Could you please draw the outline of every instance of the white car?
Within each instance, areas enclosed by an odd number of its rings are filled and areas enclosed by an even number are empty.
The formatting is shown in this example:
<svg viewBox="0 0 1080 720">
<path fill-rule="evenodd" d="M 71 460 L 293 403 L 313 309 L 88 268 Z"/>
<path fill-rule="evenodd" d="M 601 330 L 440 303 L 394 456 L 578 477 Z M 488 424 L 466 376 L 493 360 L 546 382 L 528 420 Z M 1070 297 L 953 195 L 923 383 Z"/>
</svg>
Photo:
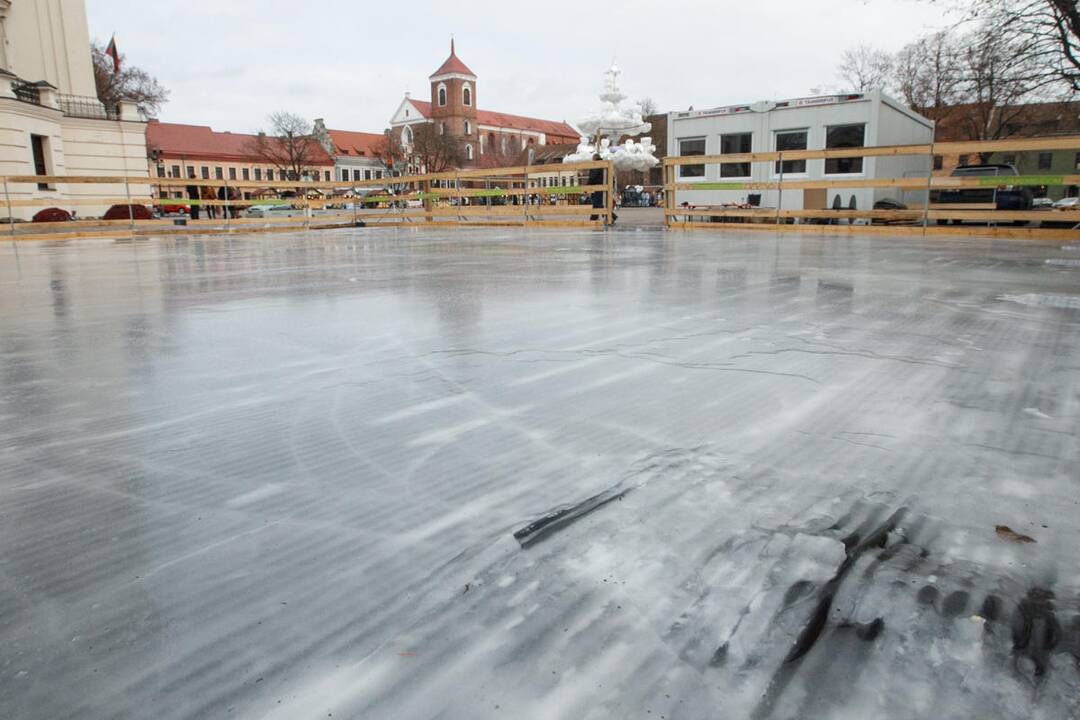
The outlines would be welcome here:
<svg viewBox="0 0 1080 720">
<path fill-rule="evenodd" d="M 1080 205 L 1080 197 L 1067 197 L 1069 198 L 1064 198 L 1053 203 L 1053 208 L 1058 209 L 1077 209 Z"/>
<path fill-rule="evenodd" d="M 1032 209 L 1047 209 L 1053 207 L 1054 201 L 1049 198 L 1034 198 L 1032 202 Z"/>
<path fill-rule="evenodd" d="M 248 209 L 246 213 L 248 217 L 260 218 L 275 217 L 291 217 L 303 215 L 303 211 L 287 204 L 276 204 L 274 205 L 257 205 Z"/>
</svg>

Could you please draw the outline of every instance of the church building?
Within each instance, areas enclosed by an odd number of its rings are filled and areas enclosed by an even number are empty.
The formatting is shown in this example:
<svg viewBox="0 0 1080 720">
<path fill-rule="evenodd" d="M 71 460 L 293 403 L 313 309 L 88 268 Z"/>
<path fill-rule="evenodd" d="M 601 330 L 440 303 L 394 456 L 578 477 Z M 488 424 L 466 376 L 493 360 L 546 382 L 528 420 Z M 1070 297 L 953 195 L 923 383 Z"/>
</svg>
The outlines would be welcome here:
<svg viewBox="0 0 1080 720">
<path fill-rule="evenodd" d="M 451 134 L 462 139 L 464 150 L 464 168 L 496 167 L 513 165 L 523 149 L 529 147 L 579 142 L 579 133 L 565 122 L 539 119 L 480 109 L 478 105 L 477 77 L 456 54 L 453 40 L 451 40 L 450 56 L 430 77 L 430 101 L 413 100 L 408 92 L 391 119 L 389 132 L 396 134 L 405 148 L 411 147 L 415 127 L 431 123 L 439 134 Z"/>
</svg>

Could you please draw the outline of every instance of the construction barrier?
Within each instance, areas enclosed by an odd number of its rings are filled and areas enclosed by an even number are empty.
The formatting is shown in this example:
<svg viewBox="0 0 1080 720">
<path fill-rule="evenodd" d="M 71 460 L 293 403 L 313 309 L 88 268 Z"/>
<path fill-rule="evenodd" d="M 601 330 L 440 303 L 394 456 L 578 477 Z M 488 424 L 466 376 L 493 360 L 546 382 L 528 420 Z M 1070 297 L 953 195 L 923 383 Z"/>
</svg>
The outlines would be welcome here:
<svg viewBox="0 0 1080 720">
<path fill-rule="evenodd" d="M 456 171 L 349 181 L 278 181 L 90 176 L 6 176 L 2 178 L 9 236 L 22 239 L 115 235 L 121 227 L 131 234 L 208 233 L 258 230 L 392 225 L 424 227 L 483 225 L 602 227 L 612 223 L 614 170 L 610 161 L 599 161 Z M 86 205 L 102 206 L 123 205 L 129 213 L 126 220 L 79 219 L 51 222 L 14 222 L 14 207 L 48 207 L 73 208 Z M 26 184 L 123 185 L 125 197 L 91 197 L 12 199 L 12 190 Z M 174 218 L 137 219 L 132 206 L 197 206 L 206 219 Z M 209 188 L 211 197 L 187 198 L 188 188 Z M 261 217 L 250 217 L 247 209 L 262 206 L 276 209 Z M 130 193 L 130 187 L 157 187 L 157 196 Z M 261 195 L 285 193 L 289 197 L 240 197 L 245 193 Z M 602 182 L 588 182 L 594 170 L 601 170 Z M 168 197 L 179 192 L 186 197 Z"/>
<path fill-rule="evenodd" d="M 667 228 L 786 231 L 790 232 L 979 235 L 1015 237 L 1080 237 L 1080 209 L 998 210 L 994 203 L 933 203 L 934 191 L 1078 185 L 1080 175 L 1052 175 L 957 177 L 932 174 L 934 155 L 975 155 L 986 153 L 1062 150 L 1080 150 L 1080 136 L 991 141 L 950 142 L 929 144 L 668 157 L 663 160 L 665 224 Z M 855 177 L 787 180 L 783 179 L 784 162 L 805 160 L 909 156 L 926 156 L 926 174 L 919 177 Z M 778 179 L 767 182 L 727 182 L 685 181 L 678 177 L 678 168 L 687 165 L 699 166 L 725 163 L 776 163 Z M 864 209 L 824 207 L 830 192 L 853 188 L 887 188 L 903 191 L 918 191 L 924 198 L 901 209 Z M 679 202 L 679 191 L 733 191 L 778 191 L 780 200 L 772 207 Z M 802 209 L 782 209 L 783 192 L 803 192 Z M 980 222 L 980 227 L 962 225 Z"/>
</svg>

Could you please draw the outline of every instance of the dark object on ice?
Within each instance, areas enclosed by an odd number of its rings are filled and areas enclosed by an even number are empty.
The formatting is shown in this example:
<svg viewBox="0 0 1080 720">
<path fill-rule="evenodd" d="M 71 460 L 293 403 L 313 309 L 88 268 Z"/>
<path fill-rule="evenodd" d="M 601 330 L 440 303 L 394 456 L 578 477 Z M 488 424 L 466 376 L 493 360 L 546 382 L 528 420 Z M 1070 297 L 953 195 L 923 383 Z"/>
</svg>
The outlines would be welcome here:
<svg viewBox="0 0 1080 720">
<path fill-rule="evenodd" d="M 612 501 L 620 499 L 628 493 L 630 489 L 616 486 L 574 505 L 561 508 L 553 511 L 515 532 L 514 537 L 519 543 L 522 548 L 526 548 Z"/>
<path fill-rule="evenodd" d="M 361 220 L 358 220 L 354 222 L 354 227 L 366 227 L 366 222 Z"/>
<path fill-rule="evenodd" d="M 853 628 L 858 638 L 864 641 L 870 642 L 876 639 L 881 633 L 884 628 L 884 619 L 879 617 L 872 621 L 867 623 L 844 623 L 839 625 L 840 628 Z"/>
<path fill-rule="evenodd" d="M 1009 526 L 1001 525 L 995 525 L 996 534 L 1001 538 L 1013 542 L 1021 544 L 1036 543 L 1035 539 L 1029 536 L 1015 532 Z"/>
<path fill-rule="evenodd" d="M 874 203 L 873 209 L 878 210 L 900 210 L 907 209 L 907 205 L 900 201 L 890 198 L 882 198 Z"/>
<path fill-rule="evenodd" d="M 126 220 L 130 219 L 139 220 L 149 220 L 153 219 L 153 214 L 151 210 L 145 206 L 134 204 L 130 205 L 122 204 L 118 204 L 110 207 L 103 216 L 102 220 Z"/>
<path fill-rule="evenodd" d="M 41 222 L 64 222 L 72 220 L 71 214 L 67 211 L 63 209 L 55 207 L 49 207 L 38 212 L 33 216 L 32 221 L 36 223 Z"/>
<path fill-rule="evenodd" d="M 1040 681 L 1049 667 L 1050 656 L 1062 635 L 1062 629 L 1056 617 L 1053 592 L 1040 588 L 1032 588 L 1020 602 L 1012 618 L 1013 653 L 1017 658 L 1026 657 L 1033 663 L 1035 679 Z"/>
<path fill-rule="evenodd" d="M 907 508 L 900 508 L 882 523 L 875 526 L 865 523 L 854 532 L 841 540 L 845 544 L 846 557 L 834 576 L 822 588 L 818 596 L 817 605 L 784 661 L 787 665 L 800 659 L 812 648 L 824 630 L 836 594 L 846 574 L 855 564 L 859 557 L 871 548 L 884 549 L 889 533 L 897 527 L 907 513 Z"/>
</svg>

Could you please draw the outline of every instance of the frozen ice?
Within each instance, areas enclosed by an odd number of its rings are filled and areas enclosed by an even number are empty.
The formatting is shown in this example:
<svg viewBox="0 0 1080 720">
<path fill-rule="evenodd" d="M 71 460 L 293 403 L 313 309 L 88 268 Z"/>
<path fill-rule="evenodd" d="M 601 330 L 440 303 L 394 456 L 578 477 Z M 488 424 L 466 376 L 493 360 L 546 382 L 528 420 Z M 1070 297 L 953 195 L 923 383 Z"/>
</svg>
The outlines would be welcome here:
<svg viewBox="0 0 1080 720">
<path fill-rule="evenodd" d="M 767 718 L 1068 718 L 1080 715 L 1080 494 L 1080 268 L 1045 262 L 1069 256 L 1061 245 L 933 238 L 490 229 L 453 231 L 396 229 L 0 244 L 0 715 L 7 720 L 138 718 Z"/>
</svg>

